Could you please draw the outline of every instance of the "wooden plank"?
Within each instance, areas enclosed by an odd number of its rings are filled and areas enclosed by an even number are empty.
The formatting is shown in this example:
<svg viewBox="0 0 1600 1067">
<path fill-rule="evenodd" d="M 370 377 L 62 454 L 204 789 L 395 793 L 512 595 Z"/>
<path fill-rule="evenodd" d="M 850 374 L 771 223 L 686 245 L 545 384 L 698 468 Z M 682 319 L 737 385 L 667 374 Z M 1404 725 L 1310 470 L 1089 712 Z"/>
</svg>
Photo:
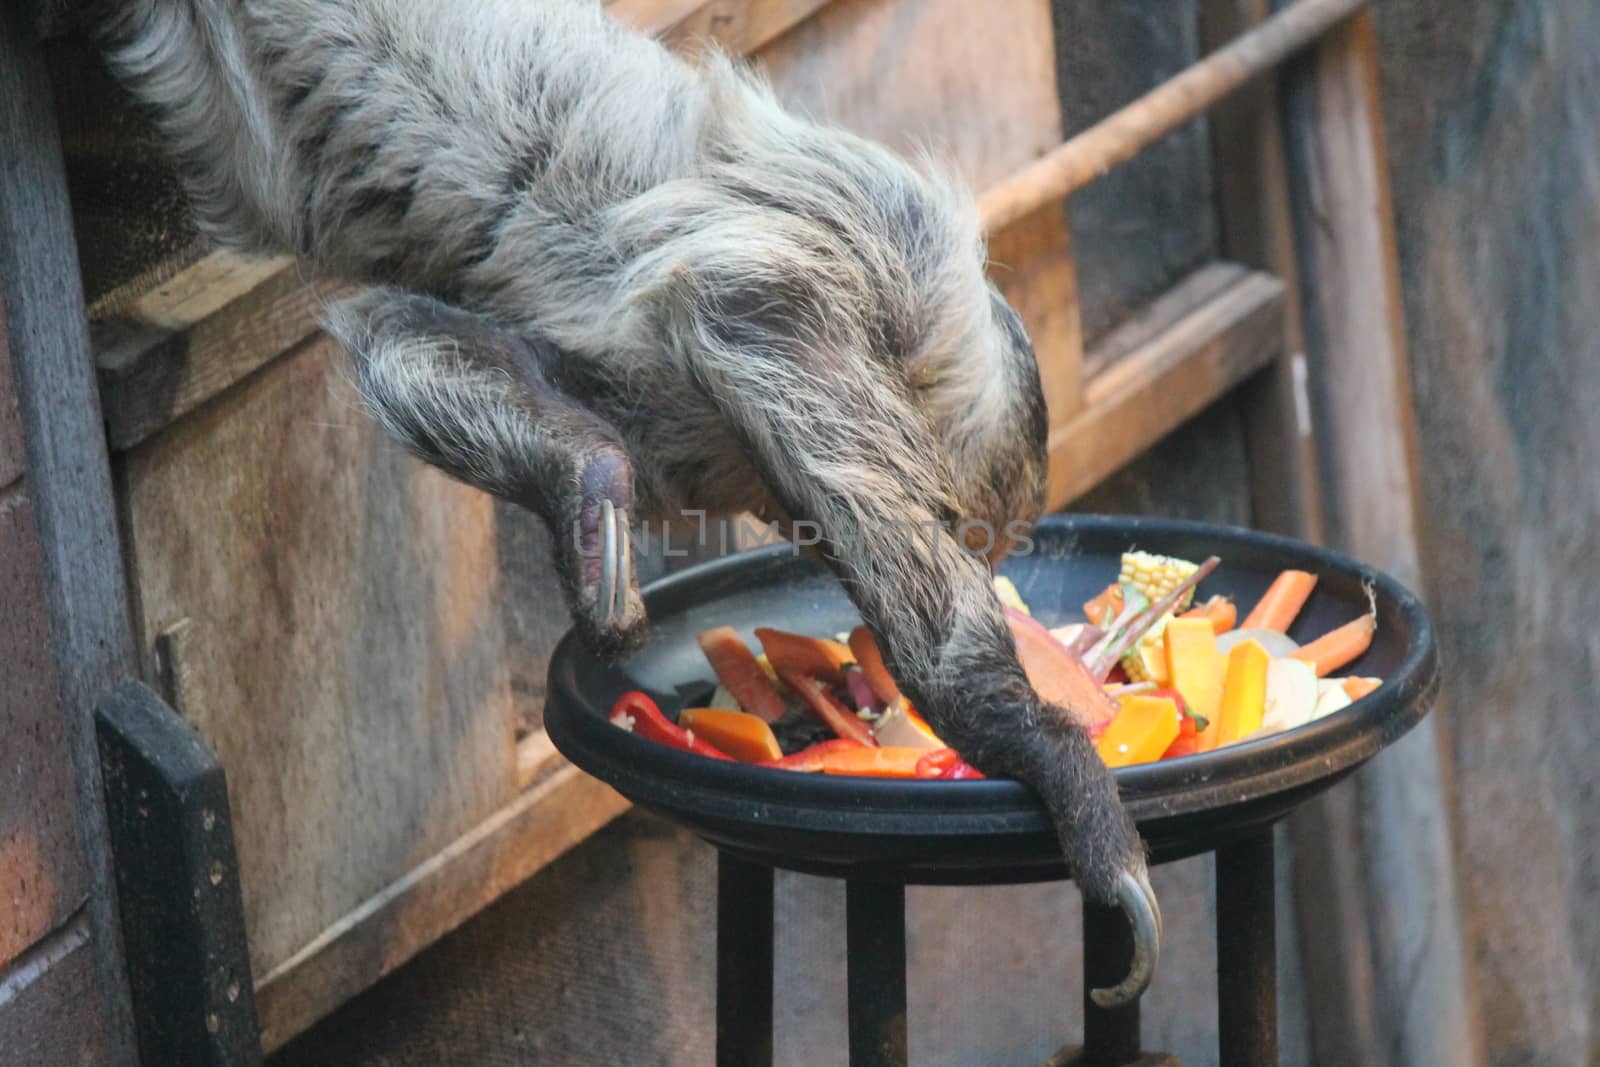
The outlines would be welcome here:
<svg viewBox="0 0 1600 1067">
<path fill-rule="evenodd" d="M 964 0 L 838 0 L 757 55 L 785 103 L 904 151 L 931 144 L 979 189 L 1058 144 L 1062 130 L 1049 5 L 1043 0 L 1024 0 L 1010 6 L 1002 19 Z M 1082 343 L 1068 225 L 1061 205 L 1047 205 L 1009 230 L 998 228 L 991 235 L 992 277 L 1023 316 L 1037 352 L 1053 422 L 1062 423 L 1079 405 Z"/>
<path fill-rule="evenodd" d="M 516 795 L 514 718 L 503 638 L 493 510 L 490 498 L 408 458 L 361 410 L 333 343 L 325 338 L 301 347 L 127 455 L 124 474 L 129 545 L 140 591 L 140 621 L 151 656 L 148 676 L 164 678 L 169 701 L 197 727 L 227 767 L 253 969 L 268 974 L 399 876 L 455 840 Z"/>
<path fill-rule="evenodd" d="M 1262 76 L 1364 6 L 1367 0 L 1298 0 L 1261 25 L 1110 116 L 987 189 L 979 202 L 987 224 L 994 229 L 1016 222 L 1048 202 L 1068 196 L 1200 114 L 1254 78 Z"/>
<path fill-rule="evenodd" d="M 225 774 L 216 756 L 193 728 L 147 686 L 133 681 L 108 695 L 97 708 L 97 730 L 124 933 L 124 946 L 136 1015 L 140 1056 L 145 1064 L 184 1064 L 196 1067 L 257 1067 L 262 1061 Z"/>
<path fill-rule="evenodd" d="M 0 781 L 6 783 L 0 809 L 0 974 L 13 960 L 80 909 L 90 890 L 77 823 L 68 816 L 77 803 L 66 717 L 60 701 L 50 646 L 49 616 L 32 505 L 22 484 L 0 492 L 0 582 L 5 608 L 0 615 Z"/>
<path fill-rule="evenodd" d="M 1291 68 L 1286 88 L 1296 228 L 1306 293 L 1305 323 L 1330 542 L 1418 587 L 1422 578 L 1417 538 L 1415 434 L 1382 126 L 1379 118 L 1375 50 L 1370 18 L 1364 15 L 1326 38 L 1307 62 Z M 1439 747 L 1440 710 L 1356 776 L 1344 796 L 1309 814 L 1305 833 L 1297 833 L 1296 881 L 1307 967 L 1346 984 L 1339 1001 L 1365 1006 L 1339 1027 L 1367 1021 L 1373 1028 L 1366 1045 L 1401 1063 L 1481 1063 L 1482 1047 L 1469 958 L 1462 945 L 1448 804 L 1450 771 Z M 1352 948 L 1346 942 L 1364 930 L 1368 941 Z M 1345 1048 L 1341 1035 L 1326 1047 Z M 1346 921 L 1327 923 L 1329 911 Z"/>
<path fill-rule="evenodd" d="M 1272 273 L 1285 284 L 1285 345 L 1280 355 L 1242 388 L 1246 432 L 1250 447 L 1253 525 L 1310 541 L 1322 541 L 1323 525 L 1313 427 L 1306 390 L 1305 348 L 1286 161 L 1279 127 L 1280 109 L 1274 80 L 1262 78 L 1218 105 L 1209 116 L 1223 251 L 1230 260 Z M 1205 48 L 1218 48 L 1267 18 L 1273 9 L 1270 0 L 1203 0 L 1200 26 Z"/>
<path fill-rule="evenodd" d="M 332 283 L 309 284 L 292 260 L 250 258 L 214 252 L 138 297 L 115 317 L 95 322 L 92 334 L 111 447 L 127 449 L 252 373 L 317 330 L 317 316 L 340 288 Z"/>
<path fill-rule="evenodd" d="M 738 55 L 750 53 L 773 40 L 827 4 L 831 0 L 608 0 L 607 11 L 640 31 L 656 36 L 670 47 L 683 52 L 696 52 L 707 43 L 714 43 L 725 51 Z"/>
<path fill-rule="evenodd" d="M 542 728 L 519 740 L 516 751 L 517 784 L 519 789 L 526 789 L 547 772 L 562 762 L 562 758 L 547 734 Z"/>
<path fill-rule="evenodd" d="M 21 416 L 17 401 L 6 329 L 3 293 L 0 293 L 0 490 L 9 486 L 23 475 L 24 464 Z"/>
<path fill-rule="evenodd" d="M 88 913 L 82 909 L 10 967 L 0 971 L 0 1050 L 8 1064 L 73 1065 L 96 1067 L 113 1061 L 115 1045 L 105 1028 L 106 1018 L 92 1009 L 100 1000 L 92 924 Z"/>
<path fill-rule="evenodd" d="M 395 969 L 444 932 L 454 928 L 627 809 L 628 802 L 608 786 L 567 764 L 374 896 L 301 951 L 258 979 L 257 1000 L 265 1049 L 271 1052 L 381 976 Z"/>
<path fill-rule="evenodd" d="M 70 757 L 77 793 L 71 818 L 75 816 L 86 875 L 94 992 L 71 1005 L 80 1027 L 104 1033 L 106 1061 L 119 1064 L 133 1061 L 131 1010 L 122 962 L 92 722 L 93 707 L 104 691 L 132 674 L 135 664 L 109 468 L 83 310 L 82 294 L 50 87 L 37 48 L 20 21 L 20 13 L 7 4 L 0 16 L 0 151 L 0 288 L 5 304 L 5 327 L 22 427 L 28 486 L 40 548 L 40 574 L 48 620 L 48 654 L 54 664 L 55 704 Z"/>
<path fill-rule="evenodd" d="M 1270 276 L 1233 267 L 1237 280 L 1221 292 L 1184 305 L 1175 300 L 1157 302 L 1164 320 L 1153 323 L 1139 316 L 1107 338 L 1106 344 L 1123 347 L 1116 337 L 1125 329 L 1148 335 L 1149 339 L 1090 380 L 1085 390 L 1085 409 L 1050 438 L 1051 470 L 1047 499 L 1049 508 L 1064 506 L 1231 389 L 1275 356 L 1281 345 L 1282 285 Z M 1185 283 L 1201 293 L 1209 289 L 1213 280 L 1202 275 Z"/>
</svg>

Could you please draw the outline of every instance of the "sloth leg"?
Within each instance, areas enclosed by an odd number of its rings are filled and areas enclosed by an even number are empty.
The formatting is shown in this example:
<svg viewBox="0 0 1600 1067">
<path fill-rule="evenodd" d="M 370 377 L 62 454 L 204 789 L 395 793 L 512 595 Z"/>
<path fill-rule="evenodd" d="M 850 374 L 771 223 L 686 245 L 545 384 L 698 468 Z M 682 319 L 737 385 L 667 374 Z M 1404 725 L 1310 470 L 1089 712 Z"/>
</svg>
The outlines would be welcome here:
<svg viewBox="0 0 1600 1067">
<path fill-rule="evenodd" d="M 524 336 L 428 297 L 391 289 L 372 289 L 334 307 L 328 327 L 353 358 L 356 388 L 379 423 L 418 457 L 465 482 L 534 511 L 544 519 L 552 535 L 558 573 L 580 634 L 594 647 L 611 656 L 627 651 L 642 635 L 646 619 L 635 576 L 629 527 L 635 503 L 633 466 L 618 430 L 551 381 L 562 354 L 544 338 Z"/>
</svg>

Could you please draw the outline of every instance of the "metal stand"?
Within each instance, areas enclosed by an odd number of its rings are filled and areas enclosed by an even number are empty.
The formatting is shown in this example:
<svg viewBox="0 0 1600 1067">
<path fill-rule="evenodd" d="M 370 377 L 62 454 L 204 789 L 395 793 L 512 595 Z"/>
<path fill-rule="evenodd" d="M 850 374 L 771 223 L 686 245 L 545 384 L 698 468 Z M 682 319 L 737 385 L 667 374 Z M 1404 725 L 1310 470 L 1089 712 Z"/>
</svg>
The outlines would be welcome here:
<svg viewBox="0 0 1600 1067">
<path fill-rule="evenodd" d="M 771 1067 L 773 1060 L 773 1007 L 774 869 L 719 850 L 718 859 L 717 990 L 717 1064 L 721 1067 Z"/>
<path fill-rule="evenodd" d="M 1270 827 L 1245 840 L 1216 850 L 1218 1010 L 1220 1062 L 1226 1067 L 1263 1067 L 1277 1063 L 1274 843 Z"/>
<path fill-rule="evenodd" d="M 1270 1067 L 1277 1064 L 1274 849 L 1271 828 L 1216 851 L 1219 1050 L 1222 1067 Z M 723 851 L 718 860 L 717 1064 L 721 1067 L 771 1067 L 773 1056 L 773 868 Z M 905 885 L 893 881 L 846 879 L 850 1067 L 905 1067 L 908 1063 Z M 1084 1044 L 1080 1049 L 1065 1049 L 1049 1062 L 1056 1067 L 1151 1067 L 1178 1063 L 1174 1058 L 1141 1050 L 1139 1004 L 1112 1010 L 1101 1009 L 1088 998 L 1088 989 L 1114 984 L 1125 974 L 1132 955 L 1132 936 L 1119 909 L 1085 905 L 1083 918 Z"/>
<path fill-rule="evenodd" d="M 847 881 L 847 942 L 849 1043 L 851 1067 L 904 1067 L 908 1062 L 907 1023 L 905 912 L 904 886 L 898 883 L 852 880 Z"/>
</svg>

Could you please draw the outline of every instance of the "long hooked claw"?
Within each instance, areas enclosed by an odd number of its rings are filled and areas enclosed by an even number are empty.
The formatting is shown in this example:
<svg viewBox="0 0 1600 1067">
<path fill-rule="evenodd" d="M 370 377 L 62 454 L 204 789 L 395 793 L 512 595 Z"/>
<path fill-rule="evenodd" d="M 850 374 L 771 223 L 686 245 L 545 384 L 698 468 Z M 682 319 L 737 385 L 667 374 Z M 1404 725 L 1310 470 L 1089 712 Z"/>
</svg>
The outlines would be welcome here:
<svg viewBox="0 0 1600 1067">
<path fill-rule="evenodd" d="M 615 508 L 611 500 L 605 499 L 600 502 L 602 511 L 600 525 L 601 545 L 600 549 L 601 565 L 600 576 L 596 598 L 597 603 L 609 623 L 617 617 L 617 593 L 619 584 L 627 579 L 621 577 L 624 573 L 618 565 L 618 535 L 619 525 Z"/>
<path fill-rule="evenodd" d="M 620 512 L 612 511 L 613 521 L 616 527 L 616 540 L 618 545 L 615 568 L 617 574 L 614 598 L 609 602 L 610 608 L 609 618 L 613 625 L 622 625 L 627 613 L 632 571 L 631 546 L 631 535 L 628 525 Z"/>
<path fill-rule="evenodd" d="M 1133 957 L 1129 975 L 1116 987 L 1093 989 L 1090 994 L 1095 1004 L 1104 1009 L 1116 1008 L 1133 1002 L 1146 990 L 1154 976 L 1159 959 L 1162 930 L 1162 921 L 1156 897 L 1145 872 L 1124 871 L 1117 882 L 1116 900 L 1131 924 L 1133 936 Z"/>
</svg>

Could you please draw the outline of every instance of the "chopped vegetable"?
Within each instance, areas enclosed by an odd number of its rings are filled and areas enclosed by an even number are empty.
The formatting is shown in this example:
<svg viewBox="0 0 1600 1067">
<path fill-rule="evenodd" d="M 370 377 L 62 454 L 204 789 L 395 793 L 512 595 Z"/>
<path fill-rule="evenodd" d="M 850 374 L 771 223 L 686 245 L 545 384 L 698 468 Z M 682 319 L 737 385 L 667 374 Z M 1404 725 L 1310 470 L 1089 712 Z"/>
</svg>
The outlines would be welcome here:
<svg viewBox="0 0 1600 1067">
<path fill-rule="evenodd" d="M 1265 649 L 1257 642 L 1247 641 L 1238 645 L 1229 653 L 1219 714 L 1217 745 L 1229 744 L 1251 735 L 1261 728 L 1265 709 L 1267 674 L 1271 658 Z"/>
<path fill-rule="evenodd" d="M 1197 564 L 1147 553 L 1124 553 L 1119 580 L 1083 606 L 1085 619 L 1048 628 L 1034 617 L 1011 581 L 994 580 L 1021 665 L 1041 698 L 1073 715 L 1112 767 L 1206 753 L 1218 746 L 1289 730 L 1338 711 L 1381 687 L 1381 678 L 1326 676 L 1360 657 L 1375 639 L 1376 609 L 1302 647 L 1285 633 L 1314 594 L 1318 579 L 1307 572 L 1283 571 L 1242 624 L 1229 597 L 1196 598 L 1197 587 L 1221 562 L 1214 557 Z M 864 625 L 833 640 L 765 628 L 755 631 L 764 651 L 756 656 L 730 626 L 707 630 L 699 640 L 720 681 L 707 706 L 687 709 L 675 724 L 643 693 L 627 694 L 614 708 L 614 723 L 679 749 L 775 768 L 817 773 L 948 780 L 983 777 L 942 740 L 904 696 L 870 630 Z"/>
<path fill-rule="evenodd" d="M 1304 571 L 1284 570 L 1274 581 L 1262 598 L 1247 616 L 1241 627 L 1245 629 L 1259 629 L 1287 632 L 1311 594 L 1317 582 L 1317 577 Z"/>
<path fill-rule="evenodd" d="M 1350 706 L 1353 702 L 1341 685 L 1332 685 L 1322 690 L 1313 715 L 1313 719 L 1319 719 Z"/>
<path fill-rule="evenodd" d="M 613 724 L 647 739 L 676 749 L 726 761 L 732 758 L 711 744 L 667 719 L 653 699 L 643 692 L 634 691 L 623 694 L 614 705 L 610 718 Z"/>
<path fill-rule="evenodd" d="M 1199 753 L 1198 720 L 1191 716 L 1180 716 L 1180 730 L 1178 736 L 1161 755 L 1162 760 Z"/>
<path fill-rule="evenodd" d="M 1091 675 L 1082 660 L 1056 641 L 1044 626 L 1028 616 L 1008 609 L 1007 616 L 1019 657 L 1030 682 L 1043 700 L 1067 709 L 1082 725 L 1091 726 L 1107 722 L 1116 714 L 1116 703 Z"/>
<path fill-rule="evenodd" d="M 755 715 L 739 711 L 714 708 L 688 708 L 679 714 L 679 726 L 697 736 L 739 762 L 756 763 L 782 758 L 783 753 L 769 723 Z"/>
<path fill-rule="evenodd" d="M 834 749 L 823 755 L 821 770 L 824 774 L 878 777 L 899 777 L 912 778 L 918 776 L 917 768 L 920 761 L 927 753 L 926 749 L 895 747 L 857 747 Z"/>
<path fill-rule="evenodd" d="M 901 702 L 901 693 L 885 664 L 881 652 L 871 631 L 866 626 L 859 626 L 849 634 L 849 647 L 871 688 L 883 704 L 891 707 Z"/>
<path fill-rule="evenodd" d="M 1114 768 L 1159 759 L 1181 732 L 1180 715 L 1176 704 L 1171 698 L 1136 695 L 1124 700 L 1120 709 L 1096 742 L 1097 749 L 1107 765 Z"/>
<path fill-rule="evenodd" d="M 779 676 L 787 681 L 787 675 L 794 674 L 819 678 L 833 685 L 844 685 L 843 667 L 856 661 L 849 648 L 841 643 L 823 638 L 808 637 L 768 628 L 757 628 L 754 633 L 762 645 L 768 659 Z"/>
<path fill-rule="evenodd" d="M 845 681 L 845 691 L 851 702 L 858 711 L 869 711 L 876 712 L 881 706 L 881 702 L 867 681 L 863 672 L 857 664 L 850 664 L 845 666 L 843 673 Z"/>
<path fill-rule="evenodd" d="M 1103 680 L 1117 660 L 1121 659 L 1162 617 L 1174 610 L 1201 580 L 1220 564 L 1218 557 L 1211 557 L 1201 564 L 1184 580 L 1159 600 L 1138 611 L 1133 611 L 1134 593 L 1143 601 L 1143 594 L 1131 585 L 1124 585 L 1124 600 L 1129 602 L 1122 615 L 1109 629 L 1106 638 L 1091 652 L 1088 664 L 1093 678 Z"/>
<path fill-rule="evenodd" d="M 1164 635 L 1166 626 L 1174 617 L 1170 614 L 1158 620 L 1131 650 L 1119 662 L 1124 672 L 1130 680 L 1138 682 L 1149 681 L 1164 686 L 1170 683 L 1165 653 Z"/>
<path fill-rule="evenodd" d="M 1124 610 L 1122 587 L 1120 583 L 1113 583 L 1094 598 L 1084 604 L 1083 612 L 1089 623 L 1103 629 Z"/>
<path fill-rule="evenodd" d="M 1323 677 L 1357 659 L 1369 649 L 1376 630 L 1376 616 L 1369 613 L 1326 634 L 1292 653 L 1292 657 L 1311 664 L 1319 677 Z"/>
<path fill-rule="evenodd" d="M 760 765 L 779 769 L 811 773 L 821 773 L 826 758 L 832 753 L 847 749 L 864 747 L 857 742 L 843 739 L 836 739 L 811 745 L 797 752 L 779 759 L 766 762 Z"/>
<path fill-rule="evenodd" d="M 1122 584 L 1135 586 L 1150 602 L 1160 601 L 1181 587 L 1180 596 L 1170 610 L 1181 612 L 1188 608 L 1193 596 L 1193 584 L 1190 580 L 1198 570 L 1198 565 L 1185 560 L 1135 551 L 1122 554 L 1119 580 Z"/>
<path fill-rule="evenodd" d="M 1356 701 L 1378 689 L 1382 684 L 1381 679 L 1375 678 L 1350 677 L 1342 680 L 1342 687 L 1352 701 Z"/>
<path fill-rule="evenodd" d="M 1264 648 L 1275 658 L 1288 657 L 1300 647 L 1293 639 L 1282 633 L 1270 630 L 1241 628 L 1229 631 L 1219 636 L 1217 642 L 1219 651 L 1226 654 L 1243 641 L 1254 640 Z"/>
<path fill-rule="evenodd" d="M 1212 623 L 1214 631 L 1219 636 L 1232 630 L 1236 623 L 1237 613 L 1236 607 L 1229 598 L 1220 595 L 1211 597 L 1204 605 L 1195 607 L 1181 614 L 1181 618 L 1208 618 Z"/>
<path fill-rule="evenodd" d="M 934 750 L 948 747 L 904 701 L 888 708 L 873 730 L 873 736 L 879 745 L 885 746 L 919 748 L 926 750 Z"/>
<path fill-rule="evenodd" d="M 876 742 L 868 725 L 840 703 L 828 690 L 822 681 L 817 678 L 779 667 L 780 678 L 804 700 L 809 708 L 842 739 L 850 740 L 866 746 L 876 746 Z"/>
<path fill-rule="evenodd" d="M 1216 645 L 1216 637 L 1208 620 L 1200 619 L 1175 619 L 1166 628 L 1165 635 L 1168 670 L 1172 687 L 1183 693 L 1193 711 L 1208 722 L 1208 726 L 1200 731 L 1199 742 L 1201 751 L 1209 751 L 1217 746 L 1220 734 L 1218 724 L 1226 663 Z"/>
<path fill-rule="evenodd" d="M 720 626 L 699 634 L 700 647 L 720 681 L 740 708 L 768 723 L 775 722 L 785 713 L 785 703 L 769 675 L 764 671 L 754 655 L 732 627 Z"/>
<path fill-rule="evenodd" d="M 1317 677 L 1309 664 L 1289 658 L 1274 658 L 1268 666 L 1265 706 L 1261 728 L 1272 733 L 1302 726 L 1314 718 L 1319 695 Z"/>
</svg>

